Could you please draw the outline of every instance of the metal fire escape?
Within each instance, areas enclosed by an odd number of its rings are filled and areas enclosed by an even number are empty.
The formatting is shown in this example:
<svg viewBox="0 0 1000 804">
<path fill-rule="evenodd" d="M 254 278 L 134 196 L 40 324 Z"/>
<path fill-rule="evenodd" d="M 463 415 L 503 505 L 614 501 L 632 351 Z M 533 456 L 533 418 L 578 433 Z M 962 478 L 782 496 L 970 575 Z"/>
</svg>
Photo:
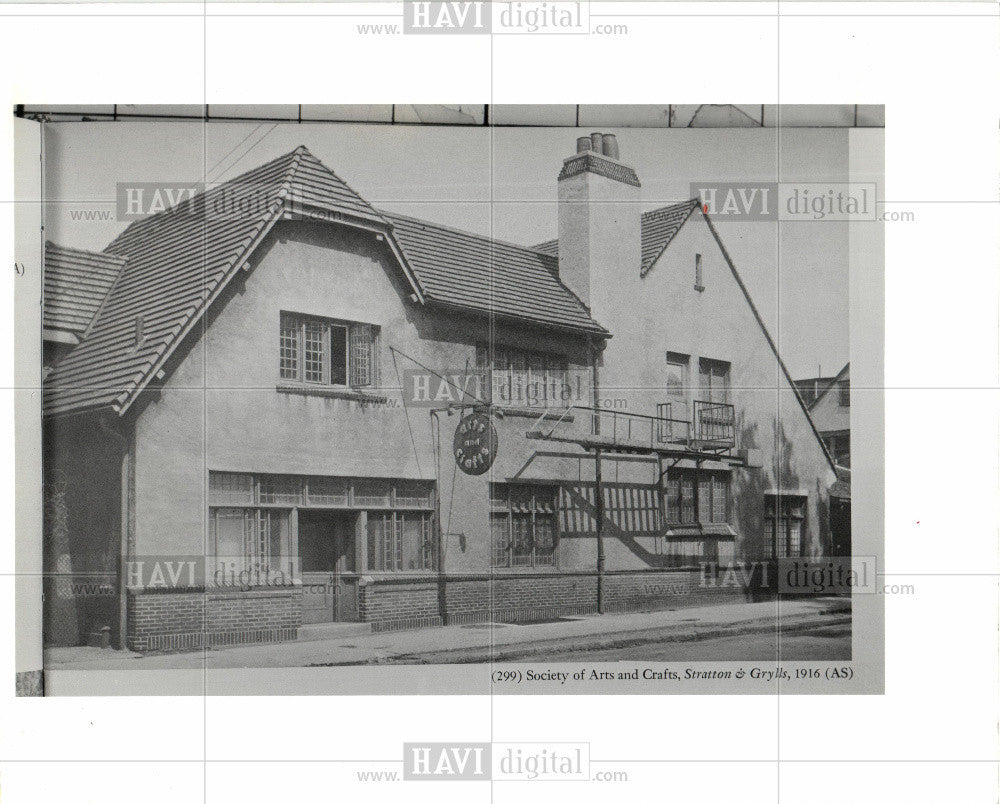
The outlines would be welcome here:
<svg viewBox="0 0 1000 804">
<path fill-rule="evenodd" d="M 647 455 L 655 457 L 657 462 L 657 493 L 661 495 L 664 475 L 681 460 L 693 461 L 697 470 L 706 459 L 736 466 L 747 466 L 746 454 L 737 450 L 735 411 L 733 405 L 695 400 L 692 406 L 692 419 L 673 418 L 672 403 L 657 404 L 657 416 L 653 416 L 582 406 L 571 406 L 553 420 L 554 411 L 545 411 L 526 433 L 527 438 L 576 445 L 594 455 L 597 553 L 597 601 L 599 613 L 604 613 L 603 581 L 604 577 L 604 496 L 601 472 L 602 457 L 608 455 Z M 698 484 L 695 484 L 694 510 L 698 510 Z"/>
</svg>

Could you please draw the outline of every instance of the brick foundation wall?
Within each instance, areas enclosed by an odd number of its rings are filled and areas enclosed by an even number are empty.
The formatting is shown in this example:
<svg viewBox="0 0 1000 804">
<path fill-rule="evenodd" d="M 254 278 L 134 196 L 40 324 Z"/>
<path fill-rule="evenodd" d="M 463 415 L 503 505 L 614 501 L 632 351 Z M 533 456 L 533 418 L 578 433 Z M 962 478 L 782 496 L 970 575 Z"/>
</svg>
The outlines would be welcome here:
<svg viewBox="0 0 1000 804">
<path fill-rule="evenodd" d="M 704 584 L 700 571 L 694 570 L 669 570 L 656 572 L 616 573 L 606 576 L 604 590 L 606 612 L 649 611 L 715 605 L 748 601 L 746 590 L 742 587 Z"/>
<path fill-rule="evenodd" d="M 237 592 L 182 591 L 129 593 L 128 647 L 137 651 L 194 649 L 204 647 L 295 640 L 302 622 L 302 591 L 286 589 Z M 542 620 L 562 616 L 597 612 L 597 578 L 591 573 L 527 572 L 514 574 L 447 576 L 445 595 L 448 624 Z M 696 569 L 607 573 L 604 585 L 605 611 L 609 613 L 679 608 L 745 601 L 743 588 L 703 585 L 700 573 Z M 442 625 L 438 580 L 434 578 L 380 577 L 360 587 L 360 620 L 371 623 L 376 632 Z"/>
<path fill-rule="evenodd" d="M 220 592 L 182 591 L 130 593 L 128 611 L 128 648 L 139 651 L 192 649 L 213 646 L 296 640 L 302 619 L 302 596 L 300 590 L 255 590 L 235 592 Z"/>
<path fill-rule="evenodd" d="M 568 615 L 597 612 L 597 578 L 593 573 L 563 573 L 540 572 L 514 574 L 447 576 L 445 595 L 448 625 L 493 621 L 502 622 L 539 620 Z M 747 601 L 744 588 L 704 585 L 697 569 L 607 573 L 604 582 L 605 612 L 651 611 Z M 373 623 L 373 630 L 382 631 L 442 624 L 438 581 L 389 578 L 378 579 L 361 588 L 361 620 Z"/>
</svg>

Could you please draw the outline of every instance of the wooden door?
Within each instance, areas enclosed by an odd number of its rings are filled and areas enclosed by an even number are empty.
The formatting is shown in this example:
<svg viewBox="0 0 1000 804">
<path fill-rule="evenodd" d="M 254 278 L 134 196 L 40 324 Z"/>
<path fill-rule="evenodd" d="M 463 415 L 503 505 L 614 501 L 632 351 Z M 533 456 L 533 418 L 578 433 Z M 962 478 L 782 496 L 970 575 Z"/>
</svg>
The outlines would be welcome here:
<svg viewBox="0 0 1000 804">
<path fill-rule="evenodd" d="M 339 511 L 316 511 L 300 510 L 298 518 L 298 536 L 303 592 L 303 623 L 319 623 L 337 621 L 358 621 L 358 577 L 355 571 L 354 551 L 355 538 L 354 525 L 356 514 Z"/>
</svg>

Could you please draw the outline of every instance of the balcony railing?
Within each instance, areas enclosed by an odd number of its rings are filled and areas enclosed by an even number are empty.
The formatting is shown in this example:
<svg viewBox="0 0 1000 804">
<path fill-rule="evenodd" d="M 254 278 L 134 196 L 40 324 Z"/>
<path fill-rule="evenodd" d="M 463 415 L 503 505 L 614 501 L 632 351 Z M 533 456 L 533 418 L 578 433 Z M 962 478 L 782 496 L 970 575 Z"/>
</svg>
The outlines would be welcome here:
<svg viewBox="0 0 1000 804">
<path fill-rule="evenodd" d="M 695 401 L 693 408 L 693 424 L 695 441 L 716 445 L 733 446 L 735 442 L 735 411 L 733 405 L 722 403 L 699 401 Z"/>
<path fill-rule="evenodd" d="M 733 405 L 700 401 L 694 401 L 691 420 L 674 416 L 678 407 L 682 410 L 687 406 L 664 403 L 657 404 L 656 416 L 578 406 L 569 407 L 554 423 L 542 415 L 529 432 L 529 437 L 572 441 L 582 437 L 594 444 L 605 444 L 610 447 L 655 449 L 672 446 L 714 450 L 735 448 L 735 414 Z"/>
</svg>

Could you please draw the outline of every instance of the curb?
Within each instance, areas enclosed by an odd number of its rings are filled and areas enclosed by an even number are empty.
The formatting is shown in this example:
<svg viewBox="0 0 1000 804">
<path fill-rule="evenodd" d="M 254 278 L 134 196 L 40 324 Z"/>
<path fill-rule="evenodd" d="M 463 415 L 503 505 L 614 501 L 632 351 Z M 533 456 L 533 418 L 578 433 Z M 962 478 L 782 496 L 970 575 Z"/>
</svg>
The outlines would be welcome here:
<svg viewBox="0 0 1000 804">
<path fill-rule="evenodd" d="M 392 655 L 355 662 L 351 664 L 457 664 L 525 660 L 554 653 L 579 652 L 625 648 L 655 643 L 686 642 L 771 632 L 779 628 L 777 619 L 769 618 L 701 629 L 689 626 L 652 628 L 620 633 L 565 637 L 521 643 Z M 780 630 L 782 634 L 796 633 L 823 626 L 851 624 L 851 612 L 835 612 L 818 615 L 812 614 L 780 619 Z"/>
</svg>

